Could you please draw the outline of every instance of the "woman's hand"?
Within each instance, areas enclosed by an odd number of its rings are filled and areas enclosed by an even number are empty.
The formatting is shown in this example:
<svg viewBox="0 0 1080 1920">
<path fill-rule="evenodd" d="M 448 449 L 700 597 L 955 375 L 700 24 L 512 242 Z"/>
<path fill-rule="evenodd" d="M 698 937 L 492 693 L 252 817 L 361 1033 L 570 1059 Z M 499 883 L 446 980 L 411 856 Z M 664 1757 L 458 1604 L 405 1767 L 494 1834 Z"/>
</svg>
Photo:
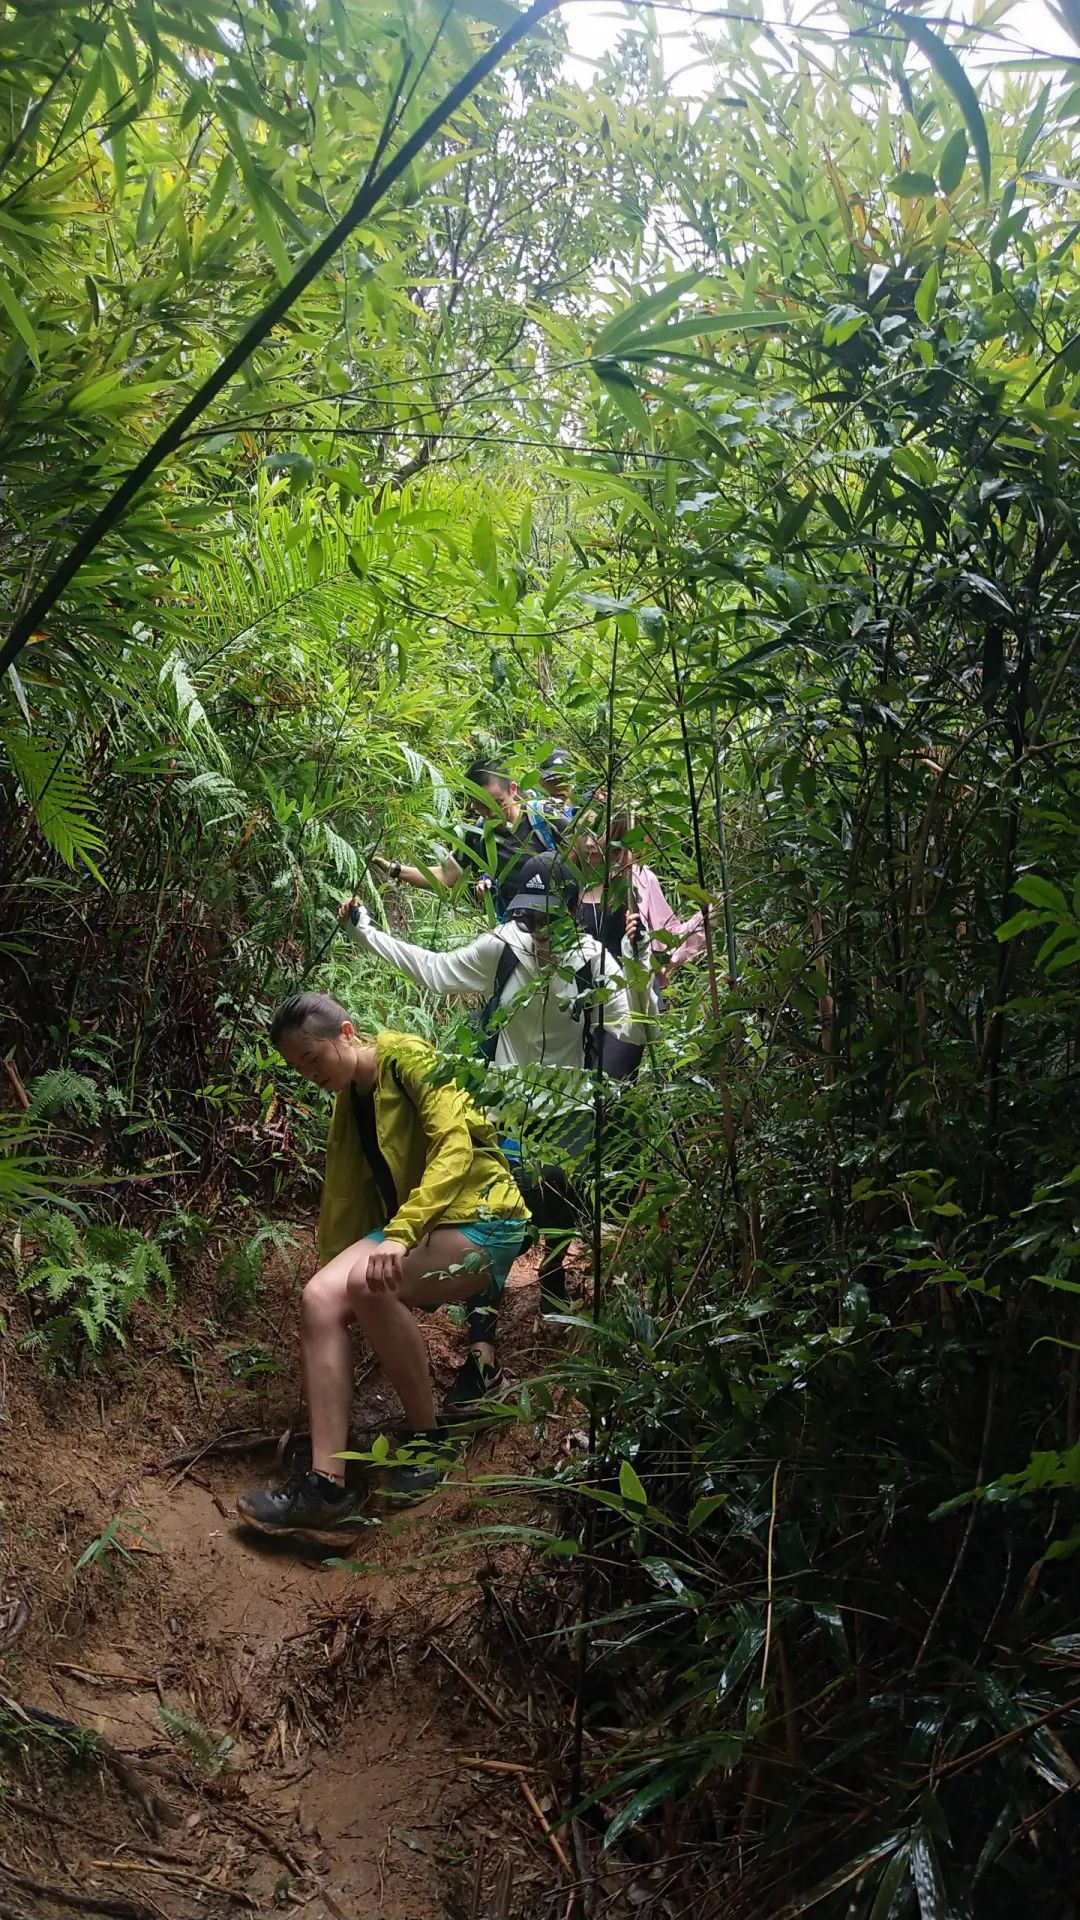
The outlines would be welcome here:
<svg viewBox="0 0 1080 1920">
<path fill-rule="evenodd" d="M 374 1292 L 387 1291 L 395 1294 L 404 1277 L 404 1260 L 408 1250 L 403 1243 L 387 1239 L 373 1247 L 368 1255 L 364 1278 L 370 1291 Z"/>
<path fill-rule="evenodd" d="M 641 927 L 640 914 L 634 909 L 628 909 L 626 917 L 626 936 L 632 946 L 636 943 Z"/>
</svg>

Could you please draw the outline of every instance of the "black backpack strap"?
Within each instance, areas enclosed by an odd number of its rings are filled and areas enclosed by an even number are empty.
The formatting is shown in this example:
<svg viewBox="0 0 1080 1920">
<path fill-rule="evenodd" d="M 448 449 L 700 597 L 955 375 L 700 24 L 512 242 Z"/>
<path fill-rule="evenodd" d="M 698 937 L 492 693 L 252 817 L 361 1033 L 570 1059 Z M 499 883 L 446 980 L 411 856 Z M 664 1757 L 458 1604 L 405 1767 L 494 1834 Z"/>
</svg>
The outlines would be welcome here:
<svg viewBox="0 0 1080 1920">
<path fill-rule="evenodd" d="M 354 1086 L 350 1089 L 352 1109 L 362 1150 L 370 1168 L 388 1221 L 397 1214 L 399 1201 L 392 1173 L 379 1144 L 376 1125 L 373 1095 L 362 1096 Z M 401 1082 L 395 1066 L 394 1076 L 400 1088 Z"/>
<path fill-rule="evenodd" d="M 598 1067 L 609 1079 L 635 1078 L 644 1051 L 643 1046 L 622 1040 L 606 1027 L 594 1023 L 594 1010 L 588 998 L 604 980 L 597 981 L 591 963 L 586 962 L 576 973 L 577 998 L 573 1017 L 582 1019 L 584 1065 L 591 1071 Z"/>
<path fill-rule="evenodd" d="M 490 1031 L 491 1023 L 499 1009 L 506 986 L 519 964 L 520 956 L 516 949 L 504 941 L 501 946 L 491 995 L 480 1012 L 477 1023 L 481 1039 L 482 1050 L 487 1058 L 493 1060 L 497 1037 Z"/>
<path fill-rule="evenodd" d="M 593 1029 L 593 1009 L 589 998 L 596 990 L 597 983 L 591 962 L 585 961 L 575 974 L 576 996 L 573 1017 L 582 1021 L 583 1063 L 590 1068 L 594 1065 L 595 1039 Z"/>
</svg>

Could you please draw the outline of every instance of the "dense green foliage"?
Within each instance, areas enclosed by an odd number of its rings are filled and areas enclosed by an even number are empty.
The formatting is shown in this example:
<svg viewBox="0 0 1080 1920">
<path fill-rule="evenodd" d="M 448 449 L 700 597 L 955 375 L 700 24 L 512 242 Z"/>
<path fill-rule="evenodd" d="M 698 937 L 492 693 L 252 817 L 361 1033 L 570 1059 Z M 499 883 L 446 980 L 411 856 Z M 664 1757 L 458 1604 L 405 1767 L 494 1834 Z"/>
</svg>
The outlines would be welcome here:
<svg viewBox="0 0 1080 1920">
<path fill-rule="evenodd" d="M 317 1151 L 319 1119 L 277 1073 L 259 1034 L 273 1000 L 311 972 L 342 889 L 366 885 L 372 852 L 435 853 L 451 830 L 454 776 L 475 745 L 518 742 L 523 776 L 557 737 L 639 809 L 648 861 L 711 912 L 708 965 L 681 979 L 640 1094 L 633 1228 L 605 1258 L 603 1327 L 566 1367 L 598 1418 L 604 1539 L 588 1697 L 605 1716 L 633 1657 L 637 1729 L 603 1793 L 619 1813 L 613 1843 L 677 1795 L 693 1836 L 741 1841 L 747 1863 L 729 1914 L 1013 1915 L 1023 1899 L 1066 1914 L 1073 1868 L 1055 1802 L 1076 1786 L 1075 1488 L 1080 1480 L 1077 967 L 1080 957 L 1077 617 L 1080 373 L 1076 63 L 1014 56 L 1005 6 L 962 32 L 871 7 L 780 37 L 745 12 L 712 41 L 709 97 L 681 102 L 664 89 L 652 13 L 636 13 L 588 91 L 566 80 L 550 23 L 483 86 L 268 341 L 75 580 L 3 692 L 5 1049 L 29 1090 L 24 1165 L 0 1159 L 0 1189 L 16 1202 L 68 1148 L 102 1175 L 189 1169 L 208 1191 L 272 1195 Z M 7 7 L 0 25 L 1 570 L 9 620 L 36 594 L 77 530 L 350 197 L 383 127 L 399 143 L 513 9 L 131 1 L 111 8 Z M 108 1332 L 136 1276 L 130 1244 L 52 1227 L 22 1282 L 72 1312 L 53 1267 L 94 1278 L 96 1327 Z M 438 1030 L 420 995 L 330 952 L 317 975 L 375 1016 Z M 458 937 L 454 903 L 392 901 L 426 937 Z M 736 970 L 726 955 L 725 845 Z"/>
</svg>

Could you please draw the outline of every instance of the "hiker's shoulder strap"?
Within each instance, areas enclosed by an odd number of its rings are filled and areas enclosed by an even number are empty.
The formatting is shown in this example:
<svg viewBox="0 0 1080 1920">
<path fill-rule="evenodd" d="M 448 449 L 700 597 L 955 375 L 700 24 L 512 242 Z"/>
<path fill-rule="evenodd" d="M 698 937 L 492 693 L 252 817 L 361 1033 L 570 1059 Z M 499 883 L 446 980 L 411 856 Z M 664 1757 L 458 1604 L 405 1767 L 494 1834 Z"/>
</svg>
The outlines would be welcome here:
<svg viewBox="0 0 1080 1920">
<path fill-rule="evenodd" d="M 501 947 L 493 983 L 491 1002 L 493 1008 L 498 1006 L 507 985 L 520 962 L 521 956 L 518 950 L 508 942 L 503 941 Z"/>
<path fill-rule="evenodd" d="M 492 1055 L 494 1048 L 494 1036 L 489 1036 L 489 1028 L 500 1007 L 504 991 L 521 958 L 520 952 L 507 941 L 502 941 L 491 992 L 478 1017 L 478 1025 L 481 1035 L 488 1036 L 488 1045 Z"/>
<path fill-rule="evenodd" d="M 541 843 L 545 851 L 552 853 L 557 851 L 555 837 L 538 801 L 530 800 L 527 804 L 527 819 L 534 835 Z"/>
</svg>

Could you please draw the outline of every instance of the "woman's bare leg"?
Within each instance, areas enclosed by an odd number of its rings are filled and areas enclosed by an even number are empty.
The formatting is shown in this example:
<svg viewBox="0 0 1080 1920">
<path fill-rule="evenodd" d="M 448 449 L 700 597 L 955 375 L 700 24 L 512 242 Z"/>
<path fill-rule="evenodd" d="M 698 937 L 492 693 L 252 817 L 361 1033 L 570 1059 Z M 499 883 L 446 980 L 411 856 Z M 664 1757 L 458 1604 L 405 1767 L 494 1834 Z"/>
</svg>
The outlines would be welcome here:
<svg viewBox="0 0 1080 1920">
<path fill-rule="evenodd" d="M 474 1245 L 452 1227 L 437 1229 L 404 1259 L 405 1277 L 396 1293 L 369 1288 L 363 1274 L 363 1259 L 355 1261 L 348 1285 L 349 1305 L 400 1398 L 409 1427 L 415 1432 L 435 1431 L 436 1419 L 426 1339 L 411 1308 L 443 1304 L 472 1298 L 491 1276 L 488 1268 L 450 1275 L 446 1270 L 477 1251 Z"/>
<path fill-rule="evenodd" d="M 371 1242 L 361 1241 L 344 1250 L 313 1276 L 303 1290 L 300 1319 L 301 1358 L 304 1390 L 312 1438 L 312 1467 L 343 1484 L 344 1464 L 338 1456 L 347 1448 L 353 1389 L 353 1357 L 349 1329 L 353 1316 L 348 1297 L 348 1276 Z"/>
</svg>

